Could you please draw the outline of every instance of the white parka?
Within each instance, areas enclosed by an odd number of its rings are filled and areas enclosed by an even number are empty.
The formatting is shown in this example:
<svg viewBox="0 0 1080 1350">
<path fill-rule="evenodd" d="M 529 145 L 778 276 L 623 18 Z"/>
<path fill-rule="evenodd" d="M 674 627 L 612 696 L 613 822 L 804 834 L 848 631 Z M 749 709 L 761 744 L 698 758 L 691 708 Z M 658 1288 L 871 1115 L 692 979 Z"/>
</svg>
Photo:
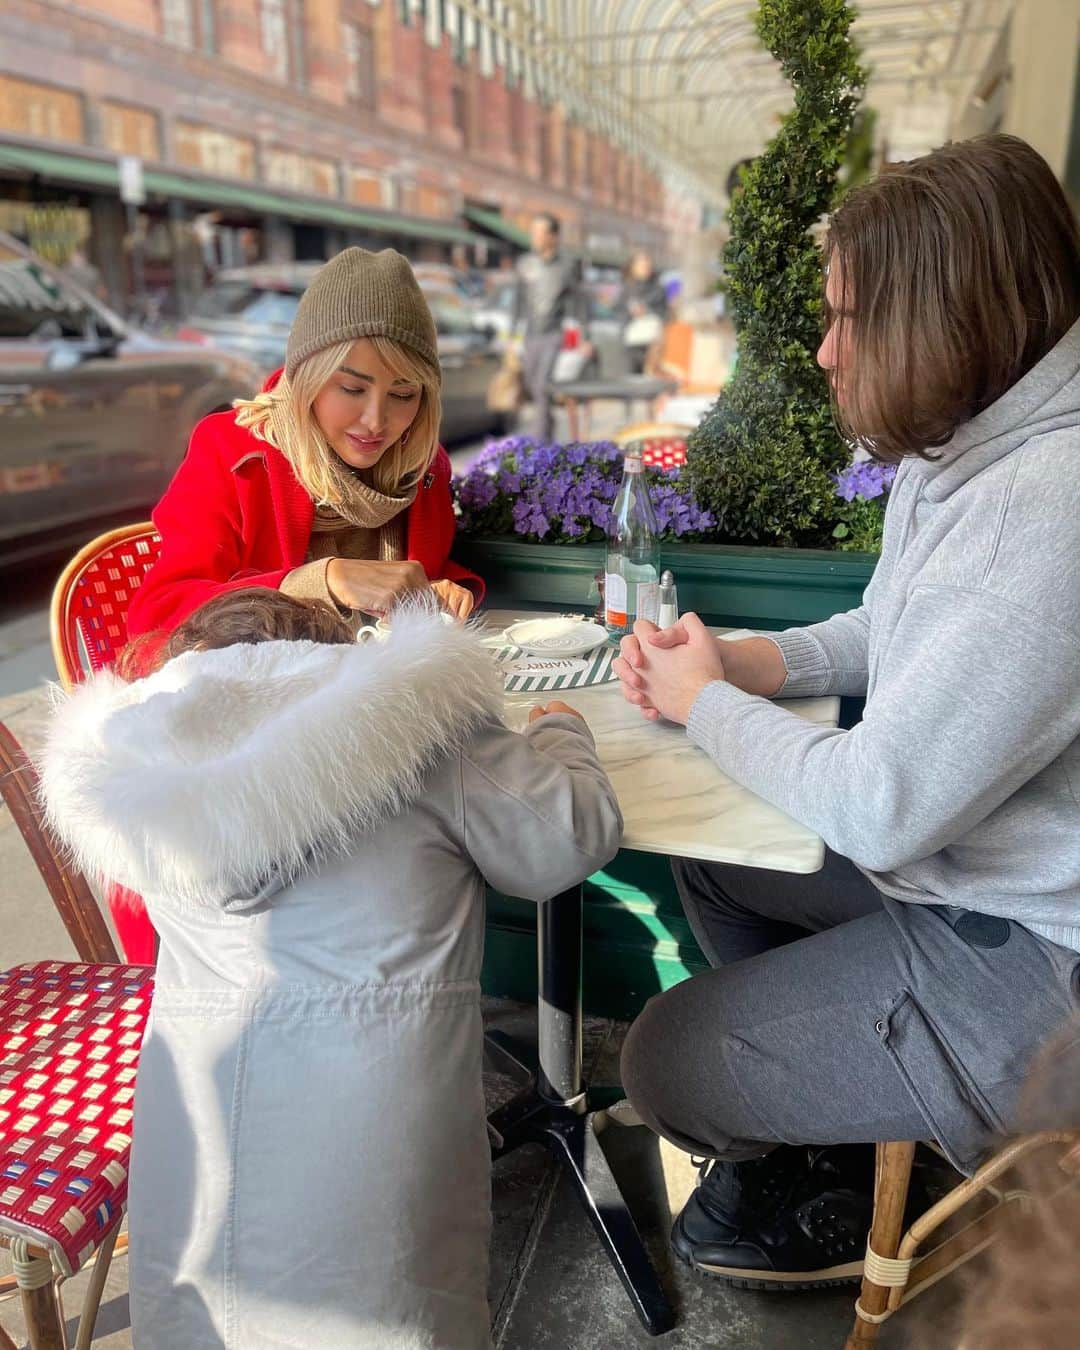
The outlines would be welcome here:
<svg viewBox="0 0 1080 1350">
<path fill-rule="evenodd" d="M 488 1344 L 489 1163 L 482 1094 L 479 983 L 483 944 L 483 877 L 510 894 L 542 900 L 574 884 L 612 858 L 622 833 L 618 806 L 584 723 L 567 715 L 542 718 L 520 736 L 502 727 L 499 676 L 475 634 L 418 613 L 399 616 L 389 641 L 358 646 L 274 643 L 179 656 L 149 679 L 128 685 L 105 673 L 57 703 L 41 768 L 47 818 L 84 868 L 142 893 L 161 940 L 155 997 L 138 1078 L 130 1201 L 132 1318 L 137 1350 L 312 1350 L 480 1350 Z"/>
</svg>

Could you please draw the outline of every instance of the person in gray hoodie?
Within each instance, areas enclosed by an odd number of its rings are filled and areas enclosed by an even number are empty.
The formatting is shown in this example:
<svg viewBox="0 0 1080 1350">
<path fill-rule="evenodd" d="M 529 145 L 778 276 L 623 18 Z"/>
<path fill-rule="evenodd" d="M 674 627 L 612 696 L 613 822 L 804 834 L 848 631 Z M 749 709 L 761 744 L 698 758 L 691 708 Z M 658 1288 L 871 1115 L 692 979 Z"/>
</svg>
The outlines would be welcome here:
<svg viewBox="0 0 1080 1350">
<path fill-rule="evenodd" d="M 166 640 L 146 638 L 128 666 L 145 676 L 130 683 L 106 671 L 60 700 L 50 723 L 41 770 L 47 819 L 89 875 L 113 877 L 142 894 L 161 940 L 153 1005 L 137 1080 L 130 1196 L 132 1326 L 136 1350 L 234 1350 L 271 1345 L 286 1350 L 484 1350 L 490 1344 L 487 1293 L 490 1155 L 485 1122 L 479 980 L 484 936 L 484 877 L 514 895 L 541 900 L 575 884 L 615 855 L 623 828 L 617 803 L 584 722 L 562 703 L 536 710 L 520 736 L 501 725 L 502 680 L 478 633 L 421 608 L 396 610 L 388 637 L 357 645 L 348 624 L 326 606 L 253 587 L 209 600 Z"/>
<path fill-rule="evenodd" d="M 722 770 L 820 834 L 828 845 L 823 870 L 806 878 L 687 861 L 674 869 L 687 916 L 713 969 L 653 999 L 630 1032 L 623 1053 L 623 1082 L 642 1119 L 678 1145 L 713 1160 L 672 1230 L 674 1252 L 696 1269 L 750 1286 L 790 1290 L 859 1277 L 871 1210 L 872 1153 L 863 1140 L 934 1139 L 960 1171 L 970 1172 L 1010 1121 L 1025 1072 L 1038 1047 L 1079 1008 L 1080 926 L 1080 230 L 1046 161 L 1019 139 L 998 135 L 953 145 L 887 171 L 848 198 L 832 219 L 825 247 L 827 330 L 817 358 L 829 375 L 843 431 L 880 458 L 900 464 L 887 508 L 882 554 L 861 608 L 809 627 L 732 643 L 714 641 L 693 614 L 665 633 L 639 622 L 616 663 L 625 696 L 648 716 L 672 719 Z M 828 694 L 866 696 L 863 719 L 849 730 L 814 727 L 770 700 Z"/>
</svg>

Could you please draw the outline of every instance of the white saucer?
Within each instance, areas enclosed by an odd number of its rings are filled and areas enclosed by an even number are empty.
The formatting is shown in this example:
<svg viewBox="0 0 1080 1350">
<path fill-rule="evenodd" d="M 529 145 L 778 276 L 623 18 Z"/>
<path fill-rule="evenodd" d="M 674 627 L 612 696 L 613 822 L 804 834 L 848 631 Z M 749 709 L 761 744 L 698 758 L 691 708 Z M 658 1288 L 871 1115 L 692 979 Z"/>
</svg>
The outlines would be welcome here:
<svg viewBox="0 0 1080 1350">
<path fill-rule="evenodd" d="M 553 656 L 579 656 L 591 651 L 607 640 L 608 634 L 604 627 L 589 621 L 553 616 L 553 617 L 520 621 L 509 626 L 505 631 L 506 640 L 530 654 Z"/>
</svg>

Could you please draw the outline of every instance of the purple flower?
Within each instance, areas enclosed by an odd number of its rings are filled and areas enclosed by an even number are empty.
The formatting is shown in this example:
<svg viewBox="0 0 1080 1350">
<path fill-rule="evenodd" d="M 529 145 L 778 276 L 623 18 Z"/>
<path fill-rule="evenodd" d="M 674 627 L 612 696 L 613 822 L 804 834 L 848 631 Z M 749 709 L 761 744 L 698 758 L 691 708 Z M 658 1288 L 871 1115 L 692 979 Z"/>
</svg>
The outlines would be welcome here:
<svg viewBox="0 0 1080 1350">
<path fill-rule="evenodd" d="M 468 473 L 454 480 L 462 530 L 477 534 L 497 534 L 512 530 L 520 536 L 544 542 L 599 540 L 606 531 L 622 476 L 623 450 L 611 442 L 577 443 L 565 446 L 537 443 L 526 437 L 513 437 L 489 443 Z M 662 538 L 702 535 L 715 528 L 714 518 L 700 508 L 680 479 L 680 469 L 649 469 L 647 473 Z"/>
<path fill-rule="evenodd" d="M 874 460 L 856 462 L 834 477 L 837 484 L 837 494 L 844 500 L 850 502 L 858 498 L 869 501 L 886 494 L 894 481 L 896 473 L 896 465 L 883 463 Z"/>
<path fill-rule="evenodd" d="M 500 489 L 494 478 L 486 474 L 472 474 L 461 481 L 459 499 L 463 508 L 482 509 L 492 502 Z"/>
</svg>

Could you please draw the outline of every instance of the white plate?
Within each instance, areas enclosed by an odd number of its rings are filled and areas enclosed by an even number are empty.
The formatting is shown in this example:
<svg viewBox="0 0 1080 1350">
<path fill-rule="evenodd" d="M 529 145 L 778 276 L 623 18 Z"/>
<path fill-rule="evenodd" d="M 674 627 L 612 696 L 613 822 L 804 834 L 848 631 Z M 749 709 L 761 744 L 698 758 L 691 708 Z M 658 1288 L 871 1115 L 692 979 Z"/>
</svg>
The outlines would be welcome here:
<svg viewBox="0 0 1080 1350">
<path fill-rule="evenodd" d="M 555 616 L 517 622 L 506 629 L 506 639 L 528 653 L 547 656 L 579 656 L 593 650 L 608 639 L 606 628 L 592 622 Z"/>
</svg>

